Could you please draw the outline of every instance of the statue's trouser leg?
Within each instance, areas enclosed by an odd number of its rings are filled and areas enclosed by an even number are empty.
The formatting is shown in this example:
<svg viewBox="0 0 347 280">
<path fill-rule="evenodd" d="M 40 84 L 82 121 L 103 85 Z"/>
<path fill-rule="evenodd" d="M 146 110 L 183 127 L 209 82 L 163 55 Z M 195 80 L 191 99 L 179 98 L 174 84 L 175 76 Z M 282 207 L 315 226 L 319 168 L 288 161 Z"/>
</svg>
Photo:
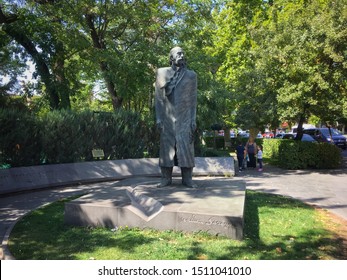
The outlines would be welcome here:
<svg viewBox="0 0 347 280">
<path fill-rule="evenodd" d="M 182 177 L 182 184 L 189 187 L 197 187 L 196 183 L 195 185 L 192 179 L 193 168 L 182 167 L 181 169 Z"/>
<path fill-rule="evenodd" d="M 173 167 L 161 167 L 161 182 L 159 186 L 160 187 L 162 187 L 167 186 L 172 184 L 172 175 Z"/>
</svg>

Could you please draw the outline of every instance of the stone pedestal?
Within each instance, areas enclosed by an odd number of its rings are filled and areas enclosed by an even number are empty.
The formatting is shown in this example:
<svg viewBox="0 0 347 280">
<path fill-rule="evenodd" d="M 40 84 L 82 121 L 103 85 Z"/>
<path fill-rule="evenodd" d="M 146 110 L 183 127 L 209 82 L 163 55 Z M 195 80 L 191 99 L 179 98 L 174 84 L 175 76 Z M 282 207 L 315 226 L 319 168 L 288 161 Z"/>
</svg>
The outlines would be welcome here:
<svg viewBox="0 0 347 280">
<path fill-rule="evenodd" d="M 243 236 L 245 193 L 245 184 L 232 178 L 220 177 L 204 177 L 192 178 L 199 188 L 189 188 L 182 186 L 179 178 L 173 180 L 173 185 L 162 188 L 155 187 L 159 182 L 159 178 L 142 177 L 140 178 L 132 178 L 121 181 L 102 191 L 91 193 L 65 204 L 65 222 L 70 225 L 83 226 L 126 227 L 152 228 L 160 230 L 174 230 L 188 232 L 205 231 L 214 235 L 222 235 L 234 239 L 240 240 Z"/>
</svg>

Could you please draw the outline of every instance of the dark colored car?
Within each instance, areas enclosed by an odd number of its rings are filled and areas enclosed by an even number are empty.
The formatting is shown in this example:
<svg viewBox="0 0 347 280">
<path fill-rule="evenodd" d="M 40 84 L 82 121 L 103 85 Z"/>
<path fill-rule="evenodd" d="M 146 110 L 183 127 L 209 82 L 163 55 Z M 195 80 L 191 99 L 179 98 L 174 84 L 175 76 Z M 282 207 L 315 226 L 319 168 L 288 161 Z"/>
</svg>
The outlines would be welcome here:
<svg viewBox="0 0 347 280">
<path fill-rule="evenodd" d="M 283 136 L 287 133 L 277 133 L 275 137 L 276 139 L 280 139 L 284 137 Z"/>
<path fill-rule="evenodd" d="M 301 141 L 308 142 L 317 142 L 312 136 L 304 133 L 302 137 Z M 293 139 L 291 140 L 295 139 L 296 135 L 296 133 L 287 133 L 283 135 L 282 139 Z"/>
<path fill-rule="evenodd" d="M 338 130 L 331 128 L 329 132 L 329 128 L 311 128 L 309 129 L 304 129 L 304 133 L 311 135 L 311 136 L 319 142 L 333 143 L 334 144 L 339 147 L 345 150 L 347 146 L 346 141 L 346 137 L 339 132 Z"/>
</svg>

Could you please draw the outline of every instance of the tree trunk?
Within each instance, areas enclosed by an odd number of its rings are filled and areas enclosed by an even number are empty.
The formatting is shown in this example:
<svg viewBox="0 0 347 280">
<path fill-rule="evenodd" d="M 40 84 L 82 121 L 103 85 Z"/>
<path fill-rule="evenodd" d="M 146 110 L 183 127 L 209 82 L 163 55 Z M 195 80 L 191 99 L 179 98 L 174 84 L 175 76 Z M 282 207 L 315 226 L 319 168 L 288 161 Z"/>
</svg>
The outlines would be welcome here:
<svg viewBox="0 0 347 280">
<path fill-rule="evenodd" d="M 111 99 L 112 105 L 114 110 L 116 110 L 120 108 L 122 104 L 123 99 L 121 97 L 117 96 L 116 88 L 114 83 L 110 77 L 108 76 L 110 70 L 106 61 L 101 61 L 100 64 L 100 68 L 103 74 L 103 75 L 109 95 Z M 94 25 L 94 16 L 91 14 L 85 14 L 85 16 L 86 22 L 89 28 L 90 32 L 91 40 L 92 38 L 94 48 L 102 50 L 106 50 L 106 47 L 103 40 L 103 36 L 102 33 L 99 34 L 96 29 Z"/>
<path fill-rule="evenodd" d="M 18 19 L 17 15 L 13 15 L 5 16 L 0 6 L 0 23 L 3 23 L 2 30 L 6 32 L 6 34 L 12 38 L 25 49 L 32 58 L 35 63 L 37 71 L 46 87 L 46 91 L 48 95 L 49 103 L 52 110 L 61 108 L 61 105 L 68 106 L 70 105 L 69 101 L 62 104 L 60 104 L 59 91 L 55 81 L 54 75 L 51 74 L 49 67 L 47 63 L 43 57 L 37 50 L 34 44 L 30 39 L 16 24 Z M 67 100 L 69 97 L 67 95 Z M 66 96 L 64 96 L 65 100 Z"/>
<path fill-rule="evenodd" d="M 230 128 L 226 128 L 228 127 L 224 128 L 224 144 L 225 148 L 230 150 L 231 146 L 230 130 Z"/>
<path fill-rule="evenodd" d="M 55 83 L 58 90 L 58 93 L 60 98 L 60 102 L 59 107 L 63 109 L 71 109 L 70 94 L 70 89 L 68 80 L 66 78 L 64 68 L 65 70 L 65 58 L 63 44 L 61 43 L 56 43 L 57 52 L 55 56 L 56 60 L 53 67 L 53 72 L 55 79 Z"/>
<path fill-rule="evenodd" d="M 100 68 L 103 73 L 104 78 L 109 95 L 110 96 L 113 108 L 115 111 L 121 107 L 123 99 L 122 98 L 117 96 L 117 93 L 115 89 L 115 85 L 111 79 L 107 77 L 108 73 L 107 66 L 106 62 L 101 62 L 100 64 Z"/>
<path fill-rule="evenodd" d="M 6 33 L 14 39 L 21 45 L 22 45 L 32 58 L 36 65 L 36 69 L 46 87 L 47 92 L 49 97 L 49 102 L 51 109 L 58 109 L 60 101 L 58 93 L 54 84 L 53 78 L 46 63 L 40 54 L 36 49 L 34 45 L 26 35 L 19 32 L 19 29 L 9 25 L 4 25 L 3 29 Z"/>
<path fill-rule="evenodd" d="M 295 139 L 296 140 L 301 141 L 301 140 L 303 136 L 303 124 L 305 120 L 306 115 L 306 111 L 308 107 L 309 106 L 305 104 L 303 110 L 303 112 L 300 117 L 297 129 L 297 133 Z"/>
</svg>

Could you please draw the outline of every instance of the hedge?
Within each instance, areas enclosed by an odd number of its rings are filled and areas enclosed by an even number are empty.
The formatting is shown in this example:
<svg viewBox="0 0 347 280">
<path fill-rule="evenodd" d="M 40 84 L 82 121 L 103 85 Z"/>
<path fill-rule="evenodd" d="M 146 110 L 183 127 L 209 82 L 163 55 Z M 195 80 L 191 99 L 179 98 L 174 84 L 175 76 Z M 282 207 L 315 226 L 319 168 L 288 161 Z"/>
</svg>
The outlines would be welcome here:
<svg viewBox="0 0 347 280">
<path fill-rule="evenodd" d="M 103 159 L 117 159 L 151 157 L 158 157 L 159 151 L 159 134 L 155 127 L 154 116 L 149 115 L 145 120 L 138 113 L 120 110 L 112 113 L 86 111 L 82 112 L 60 111 L 49 112 L 45 116 L 39 117 L 19 111 L 4 109 L 0 109 L 0 167 L 7 167 L 26 166 L 53 163 L 65 163 L 95 160 L 92 154 L 92 149 L 102 149 L 104 153 Z M 336 168 L 340 166 L 342 161 L 341 150 L 334 145 L 323 143 L 314 143 L 280 139 L 256 139 L 257 144 L 263 146 L 264 159 L 272 164 L 289 169 L 324 168 Z M 206 144 L 204 148 L 201 144 L 203 139 L 196 137 L 196 156 L 217 156 L 221 154 L 218 150 L 224 149 L 224 137 L 217 135 L 216 140 L 217 150 L 212 150 L 214 137 L 203 137 Z M 232 138 L 229 150 L 234 152 L 238 138 Z M 241 138 L 240 141 L 246 142 L 247 138 Z"/>
<path fill-rule="evenodd" d="M 309 168 L 318 169 L 331 169 L 340 167 L 342 162 L 342 156 L 341 149 L 334 145 L 327 143 L 319 143 L 281 139 L 264 139 L 263 146 L 263 150 L 264 158 L 273 164 L 286 169 L 305 169 Z"/>
<path fill-rule="evenodd" d="M 326 143 L 316 143 L 283 139 L 256 139 L 256 143 L 263 146 L 263 154 L 264 160 L 274 165 L 287 169 L 306 169 L 310 168 L 315 169 L 331 169 L 340 167 L 342 162 L 341 149 L 334 145 Z M 208 136 L 204 138 L 205 144 L 208 149 L 203 153 L 206 155 L 211 155 L 215 156 L 219 153 L 213 149 L 213 145 L 214 137 Z M 224 136 L 216 136 L 216 150 L 224 149 Z M 245 145 L 248 139 L 246 138 L 231 138 L 231 142 L 232 146 L 229 150 L 234 151 L 238 140 L 242 141 Z"/>
<path fill-rule="evenodd" d="M 157 156 L 157 150 L 153 148 L 153 143 L 147 144 L 146 140 L 158 141 L 157 132 L 148 125 L 146 121 L 142 120 L 139 114 L 122 110 L 112 113 L 87 111 L 78 113 L 69 111 L 53 111 L 40 118 L 27 113 L 17 111 L 2 109 L 0 113 L 0 166 L 25 166 L 49 163 L 65 163 L 95 160 L 92 154 L 92 149 L 101 149 L 105 152 L 103 159 L 142 158 L 147 150 L 147 156 Z"/>
</svg>

